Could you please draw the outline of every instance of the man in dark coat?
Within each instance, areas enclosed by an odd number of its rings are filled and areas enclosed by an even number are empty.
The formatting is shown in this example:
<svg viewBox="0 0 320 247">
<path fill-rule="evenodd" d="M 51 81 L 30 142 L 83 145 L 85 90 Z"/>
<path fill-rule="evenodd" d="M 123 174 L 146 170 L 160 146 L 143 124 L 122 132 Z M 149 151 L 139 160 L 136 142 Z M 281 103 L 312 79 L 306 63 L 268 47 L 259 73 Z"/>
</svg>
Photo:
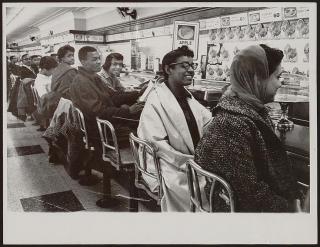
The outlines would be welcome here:
<svg viewBox="0 0 320 247">
<path fill-rule="evenodd" d="M 97 117 L 108 120 L 114 123 L 113 118 L 115 116 L 127 118 L 141 112 L 143 105 L 140 103 L 133 104 L 138 98 L 142 92 L 131 93 L 117 93 L 110 89 L 101 79 L 96 73 L 101 70 L 101 63 L 100 56 L 96 49 L 87 45 L 79 50 L 79 59 L 82 65 L 79 69 L 78 72 L 71 85 L 70 90 L 71 99 L 75 106 L 79 108 L 84 114 L 88 131 L 89 140 L 97 149 L 101 149 L 101 143 L 97 127 L 96 118 Z"/>
<path fill-rule="evenodd" d="M 18 60 L 16 56 L 12 55 L 12 57 L 11 55 L 8 61 L 7 59 L 7 99 L 11 98 L 10 97 L 12 88 L 14 84 L 15 76 L 18 76 L 19 70 L 20 67 L 17 65 L 16 64 Z M 15 75 L 13 76 L 11 75 Z"/>
<path fill-rule="evenodd" d="M 36 77 L 36 73 L 32 70 L 31 65 L 31 60 L 28 54 L 24 54 L 22 57 L 22 61 L 23 65 L 20 68 L 19 75 L 22 83 L 21 83 L 17 99 L 17 103 L 18 113 L 22 120 L 26 120 L 26 114 L 32 114 L 35 110 L 36 109 L 34 105 L 33 97 L 31 89 L 31 85 L 33 84 Z"/>
</svg>

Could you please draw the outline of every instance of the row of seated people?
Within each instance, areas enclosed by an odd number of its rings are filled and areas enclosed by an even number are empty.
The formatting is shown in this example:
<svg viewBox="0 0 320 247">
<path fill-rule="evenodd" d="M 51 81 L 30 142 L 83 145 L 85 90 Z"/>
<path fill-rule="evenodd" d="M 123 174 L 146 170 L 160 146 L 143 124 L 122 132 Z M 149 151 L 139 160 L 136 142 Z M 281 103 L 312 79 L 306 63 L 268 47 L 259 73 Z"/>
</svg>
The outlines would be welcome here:
<svg viewBox="0 0 320 247">
<path fill-rule="evenodd" d="M 165 54 L 162 63 L 164 76 L 157 79 L 145 104 L 134 103 L 138 97 L 131 101 L 131 106 L 121 100 L 118 93 L 113 92 L 96 73 L 100 70 L 100 56 L 94 47 L 84 47 L 79 50 L 79 59 L 82 65 L 71 83 L 69 92 L 72 103 L 82 111 L 85 117 L 90 140 L 100 156 L 101 142 L 97 128 L 96 117 L 108 120 L 116 125 L 123 124 L 115 121 L 114 116 L 139 118 L 137 133 L 138 137 L 155 145 L 159 159 L 162 181 L 163 195 L 161 199 L 161 211 L 185 212 L 190 210 L 190 194 L 186 170 L 186 162 L 193 158 L 203 169 L 218 175 L 230 183 L 235 195 L 235 211 L 242 212 L 293 212 L 298 210 L 299 202 L 302 198 L 285 151 L 280 141 L 274 132 L 274 128 L 264 104 L 272 101 L 277 90 L 280 86 L 281 63 L 283 52 L 264 45 L 258 45 L 245 48 L 235 57 L 231 67 L 231 85 L 221 98 L 212 113 L 195 99 L 184 87 L 191 84 L 196 64 L 193 63 L 193 52 L 184 46 Z M 199 176 L 199 190 L 204 200 L 204 208 L 208 203 L 206 199 L 211 193 L 208 189 L 210 185 L 203 176 Z M 215 199 L 214 211 L 224 211 L 225 207 L 221 199 L 221 194 L 218 189 L 212 195 Z M 155 180 L 144 177 L 151 190 L 156 188 Z M 150 158 L 148 164 L 151 170 L 155 168 Z"/>
</svg>

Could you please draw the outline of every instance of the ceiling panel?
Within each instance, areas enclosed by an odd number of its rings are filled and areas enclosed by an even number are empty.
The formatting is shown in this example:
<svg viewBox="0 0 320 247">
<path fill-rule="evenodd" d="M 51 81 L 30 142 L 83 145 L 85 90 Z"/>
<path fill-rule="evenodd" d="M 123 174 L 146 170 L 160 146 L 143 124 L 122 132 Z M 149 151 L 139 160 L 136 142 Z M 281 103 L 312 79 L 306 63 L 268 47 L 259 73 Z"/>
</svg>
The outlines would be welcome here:
<svg viewBox="0 0 320 247">
<path fill-rule="evenodd" d="M 43 7 L 43 5 L 38 7 L 26 7 L 22 8 L 12 7 L 6 7 L 6 37 L 8 42 L 26 37 L 30 33 L 38 31 L 38 26 L 48 21 L 52 20 L 60 15 L 73 11 L 84 11 L 90 8 L 68 7 Z"/>
</svg>

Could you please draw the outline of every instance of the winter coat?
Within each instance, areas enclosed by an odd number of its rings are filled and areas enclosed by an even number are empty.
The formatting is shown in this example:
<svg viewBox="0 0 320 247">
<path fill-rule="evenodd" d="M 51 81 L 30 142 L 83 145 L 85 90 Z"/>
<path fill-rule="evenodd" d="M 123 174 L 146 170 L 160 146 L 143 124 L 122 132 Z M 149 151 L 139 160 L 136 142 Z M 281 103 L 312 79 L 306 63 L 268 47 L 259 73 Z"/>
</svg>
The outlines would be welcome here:
<svg viewBox="0 0 320 247">
<path fill-rule="evenodd" d="M 27 84 L 21 83 L 19 89 L 17 100 L 18 115 L 26 115 L 26 113 L 30 114 L 34 112 L 36 108 L 34 105 L 34 101 L 32 92 L 31 88 L 31 84 L 33 84 L 33 82 L 31 82 Z M 29 68 L 25 66 L 21 66 L 20 68 L 19 75 L 21 79 L 22 80 L 26 78 L 30 78 L 34 79 L 36 78 L 36 74 Z"/>
<path fill-rule="evenodd" d="M 195 154 L 195 161 L 204 169 L 220 176 L 229 182 L 235 193 L 235 207 L 237 212 L 291 212 L 294 199 L 298 199 L 299 195 L 297 188 L 297 183 L 295 178 L 285 150 L 281 142 L 274 132 L 272 123 L 265 108 L 259 113 L 248 104 L 236 97 L 223 96 L 213 112 L 213 119 L 210 123 L 198 145 Z M 217 189 L 214 198 L 214 207 L 215 211 L 224 211 L 226 210 L 224 201 L 219 197 Z"/>
<path fill-rule="evenodd" d="M 96 73 L 91 73 L 87 71 L 82 67 L 79 67 L 79 71 L 71 84 L 70 91 L 71 99 L 75 106 L 79 108 L 83 112 L 88 130 L 90 138 L 94 143 L 97 139 L 100 143 L 100 139 L 96 121 L 96 117 L 108 120 L 113 122 L 113 116 L 124 117 L 130 117 L 129 106 L 121 106 L 124 104 L 132 105 L 139 97 L 139 93 L 117 93 L 110 89 L 101 79 Z"/>
<path fill-rule="evenodd" d="M 51 89 L 51 91 L 59 93 L 61 96 L 65 98 L 70 100 L 70 96 L 69 89 L 70 91 L 70 86 L 73 80 L 77 73 L 77 70 L 69 65 L 65 63 L 60 63 L 54 72 L 52 76 Z"/>
</svg>

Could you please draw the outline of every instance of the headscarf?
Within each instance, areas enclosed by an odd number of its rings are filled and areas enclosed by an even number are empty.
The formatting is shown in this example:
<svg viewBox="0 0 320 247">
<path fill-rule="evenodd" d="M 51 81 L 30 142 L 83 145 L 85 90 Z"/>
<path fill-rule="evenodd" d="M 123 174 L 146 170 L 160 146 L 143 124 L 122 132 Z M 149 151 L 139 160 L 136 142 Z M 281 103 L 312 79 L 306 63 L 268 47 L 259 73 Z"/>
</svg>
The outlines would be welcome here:
<svg viewBox="0 0 320 247">
<path fill-rule="evenodd" d="M 267 98 L 266 91 L 267 83 L 266 85 L 266 80 L 269 76 L 268 61 L 264 49 L 258 45 L 252 45 L 240 51 L 234 58 L 230 69 L 231 73 L 230 79 L 231 85 L 224 94 L 231 96 L 237 96 L 244 101 L 252 106 L 258 111 L 259 111 L 263 108 Z"/>
</svg>

